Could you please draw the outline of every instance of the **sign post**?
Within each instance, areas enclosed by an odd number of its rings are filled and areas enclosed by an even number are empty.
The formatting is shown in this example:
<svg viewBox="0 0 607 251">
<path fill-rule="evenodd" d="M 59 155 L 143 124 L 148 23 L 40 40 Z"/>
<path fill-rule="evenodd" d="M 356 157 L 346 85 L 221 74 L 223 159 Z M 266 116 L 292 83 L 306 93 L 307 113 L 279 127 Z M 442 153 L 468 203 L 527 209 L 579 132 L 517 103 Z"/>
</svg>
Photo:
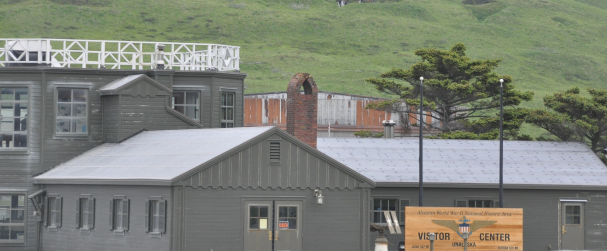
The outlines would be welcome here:
<svg viewBox="0 0 607 251">
<path fill-rule="evenodd" d="M 437 250 L 446 251 L 456 250 L 483 251 L 523 250 L 523 210 L 507 208 L 473 208 L 451 207 L 405 207 L 405 250 L 409 251 L 420 250 L 430 250 L 429 240 L 435 239 L 433 243 Z M 430 237 L 432 232 L 434 236 Z"/>
</svg>

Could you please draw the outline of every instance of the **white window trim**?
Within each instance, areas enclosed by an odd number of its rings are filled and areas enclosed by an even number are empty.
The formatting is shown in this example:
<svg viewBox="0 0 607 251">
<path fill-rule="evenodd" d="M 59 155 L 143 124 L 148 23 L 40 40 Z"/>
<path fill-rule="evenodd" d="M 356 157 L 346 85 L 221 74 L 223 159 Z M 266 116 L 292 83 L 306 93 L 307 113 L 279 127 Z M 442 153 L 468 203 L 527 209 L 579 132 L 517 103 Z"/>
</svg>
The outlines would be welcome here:
<svg viewBox="0 0 607 251">
<path fill-rule="evenodd" d="M 371 215 L 370 222 L 374 224 L 381 225 L 387 225 L 387 223 L 378 223 L 374 222 L 374 216 L 375 212 L 379 212 L 390 211 L 388 210 L 375 210 L 374 203 L 375 199 L 386 200 L 394 200 L 396 201 L 395 210 L 396 215 L 400 215 L 400 199 L 399 197 L 391 196 L 383 196 L 379 195 L 381 196 L 373 196 L 371 199 Z M 382 212 L 381 214 L 380 212 L 380 217 L 384 217 Z"/>
<path fill-rule="evenodd" d="M 93 196 L 88 194 L 83 194 L 78 197 L 77 206 L 77 212 L 78 210 L 77 219 L 77 224 L 76 228 L 82 230 L 80 231 L 89 232 L 95 228 L 95 222 L 96 214 L 95 216 L 96 210 L 96 205 L 95 198 L 91 197 Z M 92 222 L 87 219 L 87 223 L 85 226 L 83 223 L 84 215 L 82 202 L 85 198 L 90 207 L 91 202 L 92 204 L 92 212 L 90 208 L 89 207 L 89 212 L 87 216 L 92 214 L 93 215 L 89 217 L 92 218 Z"/>
<path fill-rule="evenodd" d="M 47 195 L 47 203 L 45 203 L 46 210 L 45 211 L 45 224 L 49 230 L 54 231 L 55 231 L 62 226 L 62 217 L 63 209 L 62 211 L 63 203 L 63 198 L 58 195 L 60 194 L 52 194 L 52 193 Z M 51 205 L 51 199 L 55 199 L 56 204 L 58 199 L 59 201 L 59 208 L 58 215 L 59 217 L 58 220 L 56 215 L 53 222 L 52 220 L 53 218 L 53 213 L 58 213 L 51 207 L 57 205 Z"/>
<path fill-rule="evenodd" d="M 159 238 L 166 233 L 167 225 L 168 224 L 167 220 L 168 212 L 168 200 L 164 200 L 161 196 L 152 196 L 146 201 L 145 216 L 145 229 L 147 233 L 149 233 L 150 237 L 155 237 Z M 160 204 L 158 210 L 160 210 L 161 205 L 164 205 L 164 214 L 154 215 L 154 211 L 152 207 L 156 202 Z M 159 229 L 154 229 L 153 223 L 156 217 L 158 217 Z"/>
</svg>

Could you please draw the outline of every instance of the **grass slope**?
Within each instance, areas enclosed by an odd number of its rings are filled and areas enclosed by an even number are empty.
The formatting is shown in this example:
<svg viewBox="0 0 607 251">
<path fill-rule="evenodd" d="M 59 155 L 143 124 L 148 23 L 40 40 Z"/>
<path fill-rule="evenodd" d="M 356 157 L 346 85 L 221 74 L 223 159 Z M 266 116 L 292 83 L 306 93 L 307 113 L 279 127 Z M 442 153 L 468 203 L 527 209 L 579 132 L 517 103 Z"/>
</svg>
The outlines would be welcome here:
<svg viewBox="0 0 607 251">
<path fill-rule="evenodd" d="M 32 38 L 36 37 L 219 43 L 241 46 L 241 70 L 249 74 L 246 80 L 247 92 L 285 91 L 289 79 L 297 72 L 312 73 L 321 90 L 359 94 L 383 96 L 363 81 L 393 67 L 406 68 L 418 60 L 413 54 L 414 50 L 425 47 L 448 48 L 459 41 L 465 43 L 472 58 L 500 58 L 504 60 L 497 72 L 511 75 L 519 89 L 535 91 L 536 97 L 526 107 L 540 107 L 544 95 L 576 86 L 583 88 L 606 87 L 607 71 L 607 1 L 598 0 L 396 0 L 377 3 L 353 3 L 340 7 L 332 0 L 0 0 L 0 37 Z"/>
</svg>

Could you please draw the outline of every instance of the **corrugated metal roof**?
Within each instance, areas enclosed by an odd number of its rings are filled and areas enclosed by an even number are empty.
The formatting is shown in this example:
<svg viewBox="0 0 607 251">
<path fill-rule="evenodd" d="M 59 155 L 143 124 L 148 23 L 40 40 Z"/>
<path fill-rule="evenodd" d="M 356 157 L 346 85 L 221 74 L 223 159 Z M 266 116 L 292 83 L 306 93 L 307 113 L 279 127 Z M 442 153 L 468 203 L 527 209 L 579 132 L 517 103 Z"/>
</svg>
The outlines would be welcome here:
<svg viewBox="0 0 607 251">
<path fill-rule="evenodd" d="M 504 187 L 534 187 L 538 186 L 567 187 L 607 187 L 607 168 L 584 143 L 566 142 L 504 141 Z M 341 162 L 347 166 L 376 182 L 378 186 L 410 186 L 418 184 L 419 160 L 419 141 L 414 139 L 335 138 L 319 138 L 318 143 L 318 150 Z M 451 184 L 464 184 L 472 186 L 486 184 L 497 187 L 499 179 L 499 141 L 469 140 L 435 140 L 425 139 L 424 144 L 424 184 L 447 187 Z"/>
<path fill-rule="evenodd" d="M 119 79 L 116 80 L 100 88 L 100 91 L 114 91 L 125 85 L 129 84 L 132 81 L 144 75 L 145 74 L 136 74 L 134 75 L 130 75 L 126 77 Z"/>
<path fill-rule="evenodd" d="M 276 127 L 243 127 L 241 128 L 219 129 L 195 129 L 183 130 L 149 131 L 143 132 L 121 143 L 105 143 L 48 171 L 34 178 L 35 183 L 47 184 L 52 183 L 85 183 L 89 181 L 101 181 L 106 180 L 129 182 L 136 184 L 161 184 L 170 185 L 171 180 L 260 135 L 271 130 Z"/>
</svg>

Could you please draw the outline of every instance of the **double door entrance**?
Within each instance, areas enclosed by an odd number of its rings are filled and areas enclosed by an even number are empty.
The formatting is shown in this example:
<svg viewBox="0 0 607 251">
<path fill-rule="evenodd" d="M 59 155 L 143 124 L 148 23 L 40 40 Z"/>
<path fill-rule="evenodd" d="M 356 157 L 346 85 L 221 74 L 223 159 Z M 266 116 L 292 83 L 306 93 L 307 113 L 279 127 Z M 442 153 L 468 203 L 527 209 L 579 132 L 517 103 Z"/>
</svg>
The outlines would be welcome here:
<svg viewBox="0 0 607 251">
<path fill-rule="evenodd" d="M 244 251 L 302 251 L 302 201 L 257 200 L 250 201 L 245 201 L 244 230 Z"/>
</svg>

